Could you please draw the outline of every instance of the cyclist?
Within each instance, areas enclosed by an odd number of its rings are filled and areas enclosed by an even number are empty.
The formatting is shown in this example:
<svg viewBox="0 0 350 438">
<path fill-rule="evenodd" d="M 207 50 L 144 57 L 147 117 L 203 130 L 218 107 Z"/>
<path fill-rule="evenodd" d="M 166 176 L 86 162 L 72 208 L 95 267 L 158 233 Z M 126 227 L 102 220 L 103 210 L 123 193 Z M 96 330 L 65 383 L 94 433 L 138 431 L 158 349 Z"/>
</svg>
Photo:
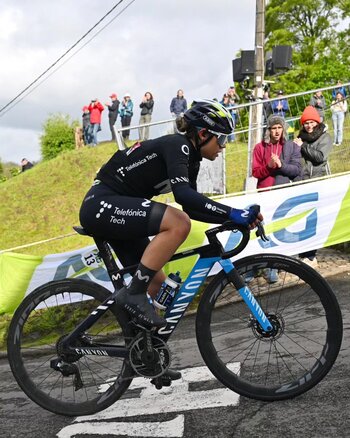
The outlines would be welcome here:
<svg viewBox="0 0 350 438">
<path fill-rule="evenodd" d="M 190 231 L 190 218 L 208 223 L 222 223 L 228 220 L 253 228 L 264 218 L 252 208 L 245 210 L 235 209 L 212 200 L 196 191 L 196 181 L 202 157 L 213 161 L 224 148 L 228 137 L 233 132 L 233 122 L 231 114 L 219 103 L 211 100 L 194 101 L 191 107 L 177 121 L 178 133 L 136 143 L 129 149 L 116 152 L 106 164 L 100 169 L 92 186 L 84 198 L 80 212 L 80 223 L 93 235 L 107 239 L 121 262 L 124 266 L 138 264 L 136 271 L 129 285 L 121 289 L 116 298 L 117 304 L 129 312 L 144 325 L 157 327 L 166 326 L 166 320 L 158 314 L 148 300 L 146 291 L 154 298 L 165 278 L 162 268 L 185 240 Z M 151 201 L 152 196 L 173 191 L 176 202 L 182 206 L 183 211 L 159 202 Z M 147 236 L 155 236 L 151 241 Z"/>
</svg>

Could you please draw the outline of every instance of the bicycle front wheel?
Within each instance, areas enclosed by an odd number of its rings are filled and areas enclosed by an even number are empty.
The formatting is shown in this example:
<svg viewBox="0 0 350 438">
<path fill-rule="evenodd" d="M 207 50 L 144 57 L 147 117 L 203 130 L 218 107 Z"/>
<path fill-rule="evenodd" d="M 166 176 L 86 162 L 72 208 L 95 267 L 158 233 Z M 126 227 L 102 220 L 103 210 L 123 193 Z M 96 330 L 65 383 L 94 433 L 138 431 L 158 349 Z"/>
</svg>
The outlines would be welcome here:
<svg viewBox="0 0 350 438">
<path fill-rule="evenodd" d="M 36 403 L 42 407 L 57 414 L 71 416 L 90 415 L 106 408 L 119 399 L 131 383 L 133 373 L 127 361 L 122 358 L 106 356 L 103 352 L 99 355 L 81 355 L 78 351 L 98 343 L 123 346 L 134 335 L 128 332 L 128 325 L 122 321 L 122 316 L 115 304 L 87 331 L 74 342 L 78 352 L 67 355 L 63 352 L 62 342 L 67 335 L 111 294 L 108 290 L 94 283 L 77 279 L 49 282 L 38 288 L 26 297 L 16 311 L 10 325 L 8 337 L 8 358 L 13 374 L 22 390 Z M 64 373 L 54 368 L 52 361 L 63 358 L 67 368 L 77 371 L 74 373 Z"/>
<path fill-rule="evenodd" d="M 342 342 L 342 319 L 340 309 L 334 293 L 327 282 L 314 270 L 305 264 L 293 258 L 274 254 L 259 255 L 247 257 L 236 262 L 235 267 L 245 280 L 246 285 L 269 319 L 273 327 L 272 332 L 264 332 L 223 271 L 216 275 L 204 292 L 198 308 L 196 323 L 196 332 L 199 349 L 206 364 L 216 378 L 229 388 L 244 396 L 260 400 L 273 401 L 291 398 L 306 392 L 324 378 L 336 360 Z"/>
</svg>

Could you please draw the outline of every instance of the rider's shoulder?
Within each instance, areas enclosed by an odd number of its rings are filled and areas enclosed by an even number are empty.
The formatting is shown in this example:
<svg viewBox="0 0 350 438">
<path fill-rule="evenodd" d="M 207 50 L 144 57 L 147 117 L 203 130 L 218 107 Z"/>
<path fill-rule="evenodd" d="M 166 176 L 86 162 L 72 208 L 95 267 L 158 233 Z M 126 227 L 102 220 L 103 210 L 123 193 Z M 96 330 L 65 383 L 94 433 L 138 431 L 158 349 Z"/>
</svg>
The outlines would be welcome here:
<svg viewBox="0 0 350 438">
<path fill-rule="evenodd" d="M 169 145 L 181 147 L 183 145 L 185 145 L 190 146 L 191 144 L 189 139 L 185 136 L 182 134 L 177 133 L 173 134 L 169 134 L 163 137 L 164 144 L 165 143 Z"/>
</svg>

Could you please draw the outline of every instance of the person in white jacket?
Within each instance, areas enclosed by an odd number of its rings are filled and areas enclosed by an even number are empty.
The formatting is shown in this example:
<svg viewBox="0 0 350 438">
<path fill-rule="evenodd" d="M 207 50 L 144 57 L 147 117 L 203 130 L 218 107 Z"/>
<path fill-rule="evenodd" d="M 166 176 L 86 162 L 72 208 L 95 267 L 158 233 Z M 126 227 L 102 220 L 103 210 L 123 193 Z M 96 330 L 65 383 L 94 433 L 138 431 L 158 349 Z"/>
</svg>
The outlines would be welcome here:
<svg viewBox="0 0 350 438">
<path fill-rule="evenodd" d="M 345 97 L 339 90 L 336 95 L 335 100 L 332 101 L 331 106 L 332 118 L 334 134 L 334 140 L 333 144 L 336 146 L 340 146 L 342 142 L 343 138 L 343 126 L 344 122 L 345 114 L 347 110 L 347 103 Z"/>
</svg>

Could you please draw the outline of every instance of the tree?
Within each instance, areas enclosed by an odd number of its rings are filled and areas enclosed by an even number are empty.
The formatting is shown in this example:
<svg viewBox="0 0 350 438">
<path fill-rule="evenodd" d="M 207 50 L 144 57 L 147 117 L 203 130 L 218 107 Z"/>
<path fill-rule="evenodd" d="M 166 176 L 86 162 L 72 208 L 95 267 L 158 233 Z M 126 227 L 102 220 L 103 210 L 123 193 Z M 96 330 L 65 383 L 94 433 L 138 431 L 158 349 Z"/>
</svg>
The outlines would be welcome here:
<svg viewBox="0 0 350 438">
<path fill-rule="evenodd" d="M 43 125 L 43 133 L 40 138 L 41 146 L 41 151 L 43 159 L 46 160 L 54 158 L 62 152 L 65 151 L 75 149 L 74 129 L 80 123 L 77 121 L 71 121 L 69 115 L 58 114 L 54 114 L 49 116 L 49 117 Z"/>
<path fill-rule="evenodd" d="M 345 81 L 348 77 L 348 60 L 350 55 L 349 42 L 349 29 L 342 30 L 339 26 L 342 21 L 350 16 L 350 0 L 321 0 L 317 2 L 313 0 L 270 0 L 266 9 L 266 49 L 271 50 L 274 45 L 291 45 L 293 49 L 293 68 L 279 77 L 279 87 L 284 88 L 290 93 L 316 88 L 334 83 L 339 79 Z"/>
</svg>

